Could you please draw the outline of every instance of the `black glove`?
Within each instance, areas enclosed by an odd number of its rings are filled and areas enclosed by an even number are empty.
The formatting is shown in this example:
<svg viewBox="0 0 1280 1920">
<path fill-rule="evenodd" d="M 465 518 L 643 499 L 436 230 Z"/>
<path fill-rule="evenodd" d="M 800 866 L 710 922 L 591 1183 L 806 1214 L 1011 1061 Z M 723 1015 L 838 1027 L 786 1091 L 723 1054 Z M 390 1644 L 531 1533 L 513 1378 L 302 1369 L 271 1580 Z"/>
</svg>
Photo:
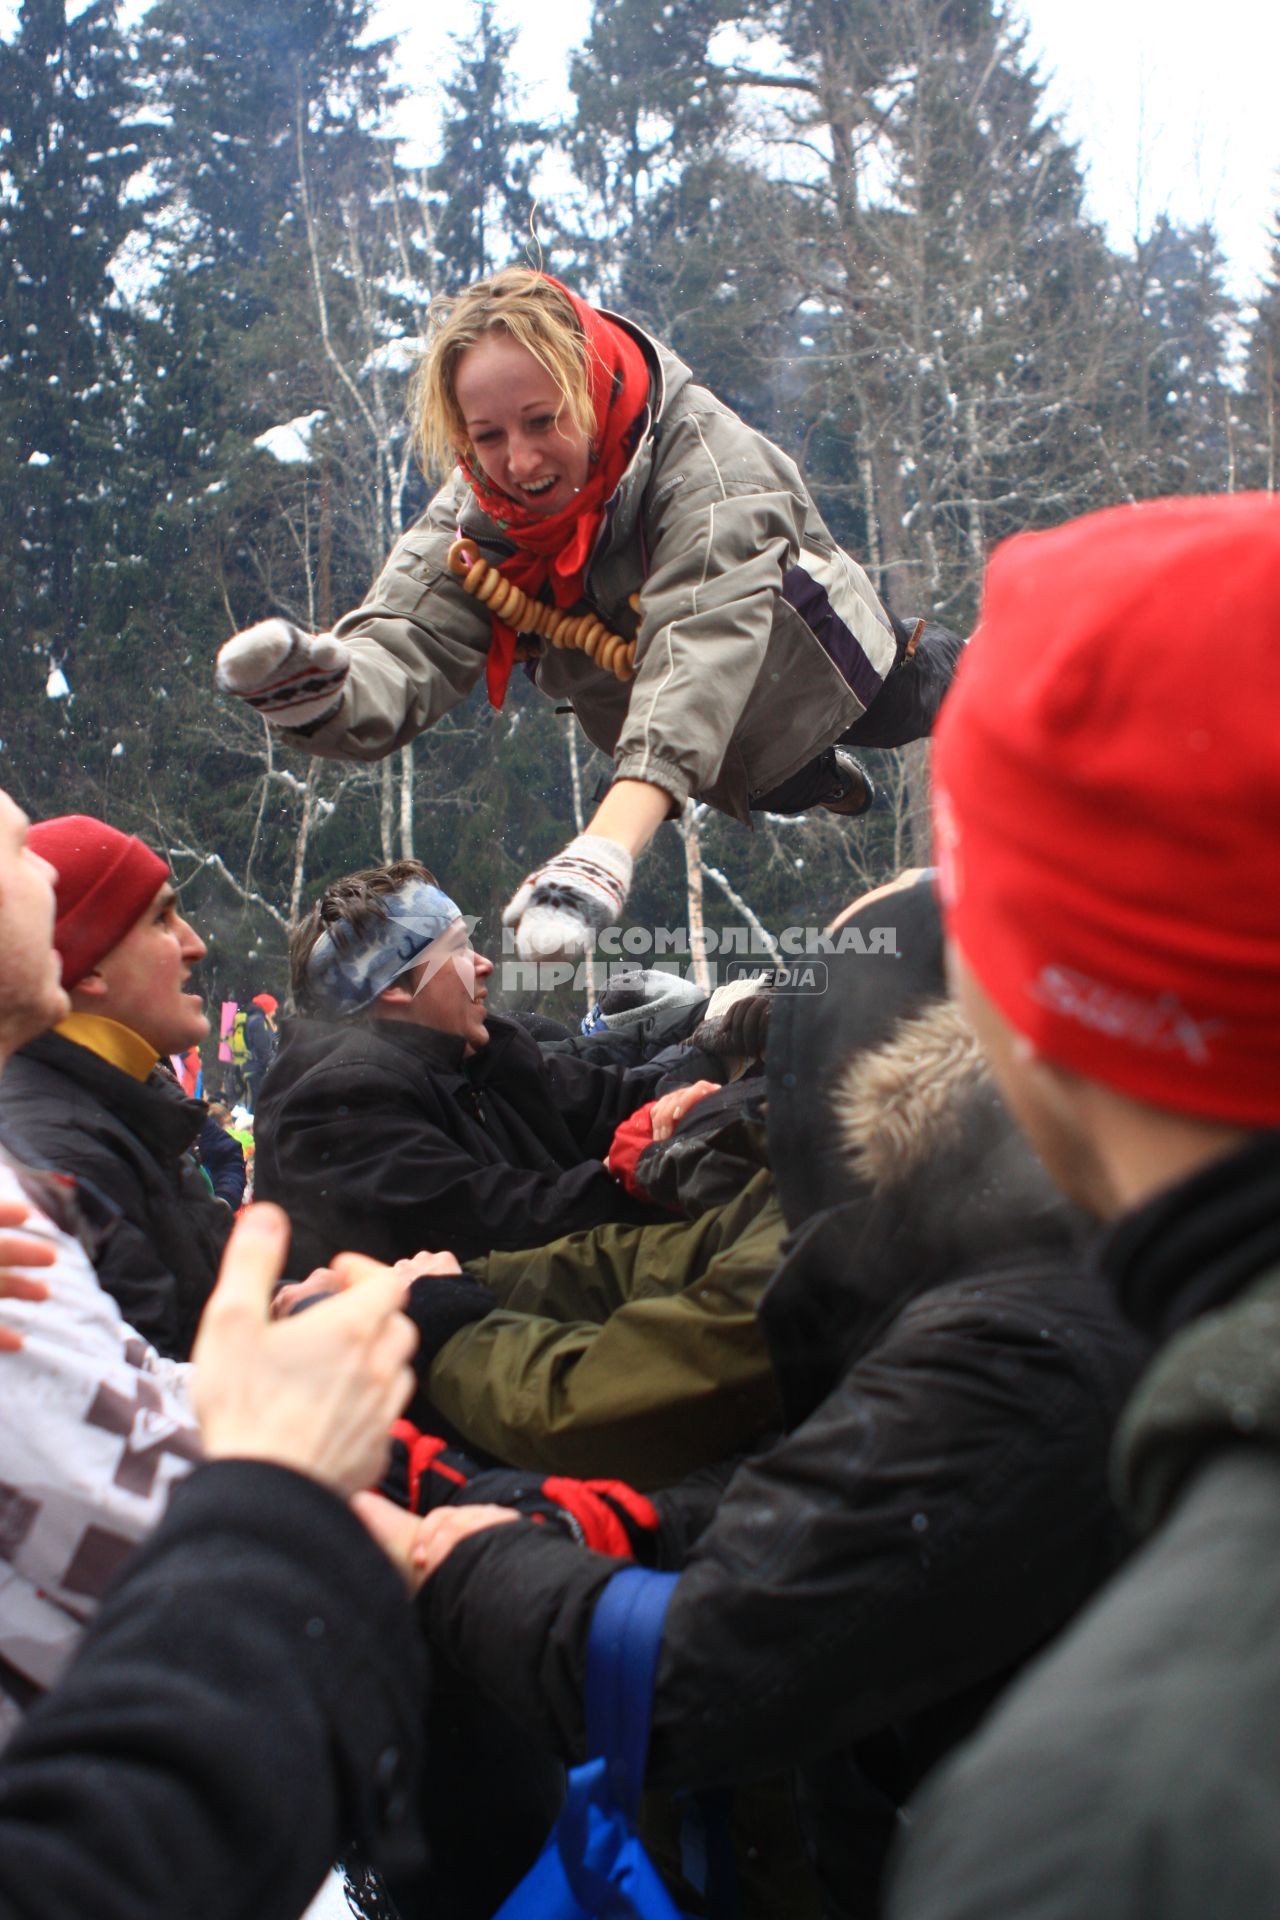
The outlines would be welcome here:
<svg viewBox="0 0 1280 1920">
<path fill-rule="evenodd" d="M 650 1564 L 656 1555 L 658 1515 L 650 1500 L 621 1481 L 583 1480 L 484 1466 L 440 1437 L 419 1432 L 408 1420 L 399 1420 L 392 1428 L 392 1455 L 380 1488 L 392 1501 L 421 1515 L 444 1505 L 493 1504 L 513 1509 L 536 1524 L 555 1526 L 581 1547 Z"/>
<path fill-rule="evenodd" d="M 411 1420 L 402 1417 L 392 1425 L 390 1456 L 378 1490 L 397 1505 L 424 1516 L 438 1506 L 451 1503 L 473 1478 L 487 1470 L 487 1466 L 444 1437 L 420 1430 Z"/>
<path fill-rule="evenodd" d="M 622 1481 L 603 1479 L 582 1480 L 566 1476 L 542 1475 L 507 1469 L 492 1469 L 475 1475 L 455 1494 L 453 1505 L 488 1503 L 513 1508 L 537 1523 L 556 1525 L 578 1544 L 594 1551 L 651 1564 L 656 1554 L 659 1515 L 649 1499 Z"/>
<path fill-rule="evenodd" d="M 497 1298 L 488 1288 L 464 1275 L 423 1275 L 412 1282 L 403 1309 L 418 1329 L 420 1341 L 414 1364 L 420 1375 L 424 1375 L 448 1340 L 463 1327 L 486 1316 L 499 1305 Z"/>
<path fill-rule="evenodd" d="M 777 977 L 773 971 L 760 974 L 755 991 L 732 1000 L 724 1012 L 705 1019 L 692 1033 L 689 1044 L 717 1058 L 763 1058 L 766 1049 L 769 1023 L 776 991 Z"/>
</svg>

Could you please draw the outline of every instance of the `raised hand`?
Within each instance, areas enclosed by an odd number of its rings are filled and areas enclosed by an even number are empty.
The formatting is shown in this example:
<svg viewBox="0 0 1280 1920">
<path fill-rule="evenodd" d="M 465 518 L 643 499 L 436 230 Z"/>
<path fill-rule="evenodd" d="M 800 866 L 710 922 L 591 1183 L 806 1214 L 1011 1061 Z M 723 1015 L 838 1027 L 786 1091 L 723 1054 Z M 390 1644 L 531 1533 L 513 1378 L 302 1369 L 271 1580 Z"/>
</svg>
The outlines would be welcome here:
<svg viewBox="0 0 1280 1920">
<path fill-rule="evenodd" d="M 589 952 L 597 934 L 620 921 L 632 877 L 633 857 L 617 842 L 594 833 L 577 836 L 560 854 L 527 876 L 503 913 L 503 924 L 515 930 L 518 956 L 527 961 L 576 958 Z"/>
<path fill-rule="evenodd" d="M 407 1283 L 390 1270 L 357 1254 L 338 1255 L 332 1263 L 344 1290 L 301 1315 L 272 1323 L 270 1316 L 271 1293 L 283 1269 L 289 1234 L 288 1218 L 277 1207 L 259 1203 L 238 1222 L 225 1252 L 218 1284 L 205 1310 L 194 1350 L 193 1402 L 209 1457 L 264 1459 L 309 1475 L 345 1498 L 379 1478 L 389 1453 L 389 1429 L 414 1390 L 414 1376 L 409 1363 L 417 1343 L 416 1331 L 400 1310 Z"/>
<path fill-rule="evenodd" d="M 337 711 L 350 667 L 350 654 L 345 644 L 330 633 L 311 635 L 282 619 L 272 617 L 230 638 L 218 652 L 214 678 L 219 689 L 241 698 L 275 726 L 295 728 L 317 724 Z"/>
</svg>

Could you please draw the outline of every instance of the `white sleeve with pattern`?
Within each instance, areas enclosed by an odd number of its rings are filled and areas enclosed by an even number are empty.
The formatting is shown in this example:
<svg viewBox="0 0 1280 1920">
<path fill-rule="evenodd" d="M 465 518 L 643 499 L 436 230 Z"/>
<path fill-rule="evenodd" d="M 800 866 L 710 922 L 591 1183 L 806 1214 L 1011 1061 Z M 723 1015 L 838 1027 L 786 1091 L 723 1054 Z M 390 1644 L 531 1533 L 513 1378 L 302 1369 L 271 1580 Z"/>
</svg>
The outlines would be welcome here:
<svg viewBox="0 0 1280 1920">
<path fill-rule="evenodd" d="M 200 1441 L 188 1393 L 189 1367 L 165 1362 L 122 1320 L 113 1300 L 103 1291 L 81 1242 L 39 1210 L 9 1157 L 0 1155 L 0 1199 L 29 1207 L 22 1234 L 54 1247 L 56 1265 L 39 1271 L 50 1291 L 43 1303 L 0 1298 L 0 1319 L 24 1338 L 20 1351 L 0 1354 L 0 1655 L 24 1677 L 42 1689 L 56 1679 L 107 1584 L 132 1547 L 162 1517 L 172 1485 L 200 1458 Z"/>
</svg>

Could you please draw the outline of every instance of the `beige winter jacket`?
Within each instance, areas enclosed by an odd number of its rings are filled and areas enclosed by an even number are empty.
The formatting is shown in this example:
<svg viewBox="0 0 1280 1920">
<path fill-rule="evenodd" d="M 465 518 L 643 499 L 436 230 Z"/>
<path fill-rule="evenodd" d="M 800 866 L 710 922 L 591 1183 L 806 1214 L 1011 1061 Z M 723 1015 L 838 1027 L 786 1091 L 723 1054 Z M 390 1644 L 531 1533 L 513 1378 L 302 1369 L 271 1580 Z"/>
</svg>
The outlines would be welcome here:
<svg viewBox="0 0 1280 1920">
<path fill-rule="evenodd" d="M 585 601 L 611 630 L 637 638 L 636 679 L 625 685 L 576 649 L 548 650 L 536 661 L 536 684 L 555 699 L 571 704 L 591 741 L 614 758 L 616 777 L 652 781 L 681 804 L 692 794 L 743 820 L 752 801 L 797 771 L 862 715 L 895 660 L 895 638 L 868 578 L 831 538 L 793 461 L 694 382 L 682 362 L 625 320 L 651 365 L 650 424 L 610 504 L 586 574 Z M 483 676 L 490 631 L 488 613 L 446 572 L 446 553 L 460 528 L 493 563 L 512 550 L 458 471 L 395 547 L 368 602 L 338 623 L 354 659 L 341 710 L 306 741 L 311 750 L 339 757 L 380 758 L 419 734 L 465 697 Z"/>
</svg>

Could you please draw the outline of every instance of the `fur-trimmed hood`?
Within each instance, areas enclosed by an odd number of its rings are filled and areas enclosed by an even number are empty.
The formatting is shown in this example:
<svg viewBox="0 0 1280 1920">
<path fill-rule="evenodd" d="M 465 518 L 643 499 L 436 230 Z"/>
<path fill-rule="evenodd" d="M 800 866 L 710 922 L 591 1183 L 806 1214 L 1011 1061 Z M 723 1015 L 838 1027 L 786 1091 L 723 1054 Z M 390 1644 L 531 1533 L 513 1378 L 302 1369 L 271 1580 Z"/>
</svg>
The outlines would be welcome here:
<svg viewBox="0 0 1280 1920">
<path fill-rule="evenodd" d="M 786 1219 L 792 1228 L 800 1228 L 816 1214 L 855 1193 L 847 1149 L 832 1116 L 832 1096 L 851 1064 L 888 1045 L 899 1026 L 946 996 L 942 927 L 930 877 L 912 883 L 860 905 L 839 938 L 844 950 L 794 970 L 794 980 L 778 987 L 770 1022 L 766 1059 L 769 1153 Z"/>
<path fill-rule="evenodd" d="M 933 1002 L 917 1015 L 900 1021 L 883 1047 L 851 1054 L 837 1074 L 830 1101 L 837 1132 L 853 1175 L 873 1187 L 895 1187 L 926 1166 L 933 1155 L 954 1141 L 966 1102 L 989 1076 L 977 1037 L 958 1006 L 947 999 Z"/>
<path fill-rule="evenodd" d="M 1004 1269 L 1025 1270 L 1041 1262 L 1059 1273 L 1064 1258 L 1077 1259 L 1088 1225 L 1062 1198 L 1001 1103 L 970 1025 L 956 1004 L 939 996 L 900 1017 L 880 1046 L 849 1051 L 831 1068 L 828 1085 L 814 1090 L 829 1137 L 828 1177 L 845 1196 L 836 1205 L 820 1210 L 793 1235 L 783 1264 L 762 1299 L 760 1314 L 789 1423 L 803 1418 L 893 1318 L 921 1296 L 944 1285 L 989 1282 Z"/>
</svg>

